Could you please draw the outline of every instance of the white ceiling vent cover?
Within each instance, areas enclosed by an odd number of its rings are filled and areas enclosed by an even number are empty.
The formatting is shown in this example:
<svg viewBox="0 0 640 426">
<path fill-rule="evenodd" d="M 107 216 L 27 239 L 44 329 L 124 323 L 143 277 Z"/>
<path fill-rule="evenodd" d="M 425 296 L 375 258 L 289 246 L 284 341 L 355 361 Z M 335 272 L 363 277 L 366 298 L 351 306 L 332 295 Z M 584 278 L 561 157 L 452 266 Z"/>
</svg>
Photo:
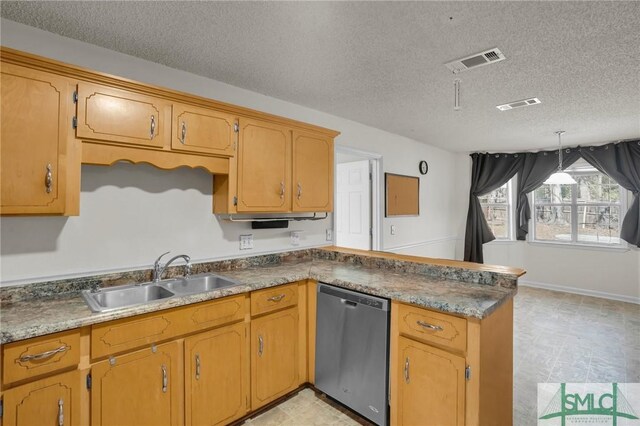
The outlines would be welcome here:
<svg viewBox="0 0 640 426">
<path fill-rule="evenodd" d="M 497 48 L 494 48 L 489 50 L 446 63 L 445 66 L 455 74 L 470 69 L 502 61 L 506 58 L 502 52 Z"/>
<path fill-rule="evenodd" d="M 504 104 L 496 106 L 499 110 L 504 111 L 510 110 L 516 108 L 527 106 L 535 105 L 537 104 L 541 104 L 541 101 L 537 98 L 529 98 Z"/>
</svg>

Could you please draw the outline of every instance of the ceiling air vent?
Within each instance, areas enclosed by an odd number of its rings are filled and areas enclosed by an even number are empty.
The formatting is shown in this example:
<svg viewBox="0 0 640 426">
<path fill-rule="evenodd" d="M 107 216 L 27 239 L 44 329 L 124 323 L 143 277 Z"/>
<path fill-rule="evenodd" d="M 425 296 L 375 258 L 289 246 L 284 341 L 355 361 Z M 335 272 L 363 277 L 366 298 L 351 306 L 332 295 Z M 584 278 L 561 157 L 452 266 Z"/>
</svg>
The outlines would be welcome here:
<svg viewBox="0 0 640 426">
<path fill-rule="evenodd" d="M 510 110 L 516 108 L 533 105 L 539 104 L 542 102 L 537 98 L 530 98 L 522 100 L 521 100 L 508 103 L 496 106 L 499 110 L 504 111 Z"/>
<path fill-rule="evenodd" d="M 494 48 L 489 50 L 450 62 L 445 64 L 446 67 L 454 73 L 458 73 L 462 71 L 489 64 L 501 61 L 506 59 L 503 53 L 497 48 Z"/>
</svg>

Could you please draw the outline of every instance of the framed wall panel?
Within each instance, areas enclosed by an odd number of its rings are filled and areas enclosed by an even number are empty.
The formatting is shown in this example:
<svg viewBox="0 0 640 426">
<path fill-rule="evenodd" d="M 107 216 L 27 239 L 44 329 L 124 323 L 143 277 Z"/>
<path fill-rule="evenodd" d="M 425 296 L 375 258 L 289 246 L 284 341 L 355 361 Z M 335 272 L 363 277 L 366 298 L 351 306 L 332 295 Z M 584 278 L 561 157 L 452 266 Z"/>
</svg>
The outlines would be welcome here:
<svg viewBox="0 0 640 426">
<path fill-rule="evenodd" d="M 390 173 L 385 173 L 385 217 L 396 216 L 419 216 L 419 177 L 399 175 Z"/>
</svg>

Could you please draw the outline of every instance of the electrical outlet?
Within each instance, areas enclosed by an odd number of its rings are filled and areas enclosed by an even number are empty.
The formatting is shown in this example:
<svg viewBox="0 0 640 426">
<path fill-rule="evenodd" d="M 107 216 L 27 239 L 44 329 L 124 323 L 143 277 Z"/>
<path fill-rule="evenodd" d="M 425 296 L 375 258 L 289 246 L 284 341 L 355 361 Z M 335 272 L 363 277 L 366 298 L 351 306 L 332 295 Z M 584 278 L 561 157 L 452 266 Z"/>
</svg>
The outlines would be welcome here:
<svg viewBox="0 0 640 426">
<path fill-rule="evenodd" d="M 326 229 L 326 241 L 333 241 L 333 230 L 331 229 Z"/>
<path fill-rule="evenodd" d="M 246 235 L 240 235 L 240 250 L 244 250 L 253 249 L 253 236 L 252 234 L 248 234 Z"/>
<path fill-rule="evenodd" d="M 391 225 L 390 228 L 390 233 L 391 235 L 395 235 L 396 233 L 396 227 L 395 225 Z"/>
<path fill-rule="evenodd" d="M 300 243 L 300 231 L 291 231 L 290 235 L 291 241 L 291 245 L 296 246 L 298 246 Z"/>
</svg>

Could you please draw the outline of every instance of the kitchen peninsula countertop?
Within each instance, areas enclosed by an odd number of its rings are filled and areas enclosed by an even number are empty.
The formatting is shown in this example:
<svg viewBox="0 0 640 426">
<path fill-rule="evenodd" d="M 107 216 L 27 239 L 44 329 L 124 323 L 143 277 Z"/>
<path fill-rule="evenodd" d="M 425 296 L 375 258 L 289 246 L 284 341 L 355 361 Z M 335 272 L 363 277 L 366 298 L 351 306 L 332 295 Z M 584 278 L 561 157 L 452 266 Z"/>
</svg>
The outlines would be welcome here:
<svg viewBox="0 0 640 426">
<path fill-rule="evenodd" d="M 6 343 L 103 322 L 248 292 L 291 282 L 310 279 L 447 313 L 479 319 L 484 318 L 517 293 L 517 278 L 525 272 L 516 268 L 491 267 L 460 262 L 330 248 L 324 248 L 193 265 L 194 273 L 215 272 L 238 281 L 239 285 L 199 294 L 182 296 L 101 313 L 91 312 L 79 292 L 97 283 L 104 287 L 116 284 L 148 281 L 146 270 L 114 275 L 80 278 L 39 284 L 0 288 L 0 344 Z M 182 268 L 176 267 L 169 271 L 169 276 L 179 276 Z"/>
</svg>

